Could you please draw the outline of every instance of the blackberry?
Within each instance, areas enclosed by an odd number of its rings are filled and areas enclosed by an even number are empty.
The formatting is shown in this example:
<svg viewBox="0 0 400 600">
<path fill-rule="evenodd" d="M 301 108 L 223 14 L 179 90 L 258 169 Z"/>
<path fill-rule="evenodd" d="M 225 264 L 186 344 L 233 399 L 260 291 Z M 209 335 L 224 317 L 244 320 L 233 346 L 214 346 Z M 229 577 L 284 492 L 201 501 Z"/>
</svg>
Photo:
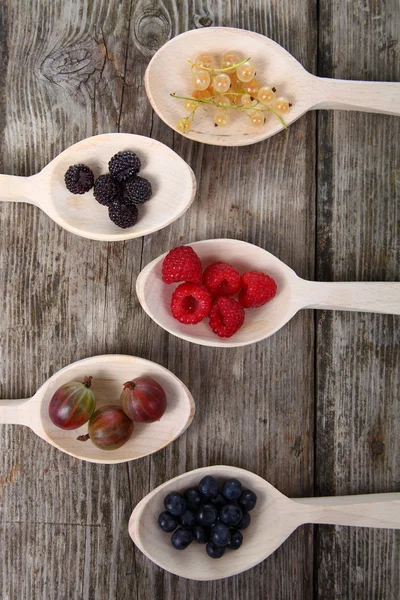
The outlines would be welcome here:
<svg viewBox="0 0 400 600">
<path fill-rule="evenodd" d="M 119 181 L 122 182 L 126 181 L 137 174 L 141 167 L 141 162 L 135 153 L 128 151 L 120 151 L 112 157 L 109 163 L 109 170 L 112 176 Z"/>
<path fill-rule="evenodd" d="M 126 228 L 131 227 L 136 224 L 138 217 L 138 210 L 136 205 L 130 204 L 129 205 L 121 201 L 114 201 L 109 207 L 109 217 L 114 224 L 121 228 Z"/>
<path fill-rule="evenodd" d="M 86 165 L 82 164 L 78 164 L 69 167 L 64 177 L 66 186 L 69 191 L 74 194 L 83 194 L 88 191 L 93 187 L 94 181 L 94 176 L 92 171 Z"/>
<path fill-rule="evenodd" d="M 142 177 L 138 176 L 126 182 L 126 195 L 130 202 L 136 204 L 141 204 L 149 200 L 152 194 L 152 187 L 150 182 L 146 179 Z"/>
<path fill-rule="evenodd" d="M 106 174 L 107 175 L 102 175 L 95 181 L 94 186 L 94 191 L 93 191 L 95 199 L 101 204 L 106 206 L 110 206 L 114 202 L 121 199 L 122 195 L 121 191 L 120 186 L 117 181 L 110 176 L 112 175 Z"/>
</svg>

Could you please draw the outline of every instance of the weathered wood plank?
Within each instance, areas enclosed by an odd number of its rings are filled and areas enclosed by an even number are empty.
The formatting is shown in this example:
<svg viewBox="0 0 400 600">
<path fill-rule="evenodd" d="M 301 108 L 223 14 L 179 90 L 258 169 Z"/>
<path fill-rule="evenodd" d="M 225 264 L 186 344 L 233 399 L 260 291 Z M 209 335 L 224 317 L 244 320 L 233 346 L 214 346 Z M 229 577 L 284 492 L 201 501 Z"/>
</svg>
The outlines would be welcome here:
<svg viewBox="0 0 400 600">
<path fill-rule="evenodd" d="M 400 482 L 398 425 L 400 413 L 398 392 L 400 364 L 399 343 L 400 322 L 399 317 L 340 313 L 319 313 L 317 317 L 317 350 L 316 491 L 319 495 L 398 491 Z M 397 118 L 351 113 L 321 113 L 318 120 L 319 146 L 317 233 L 317 277 L 322 280 L 399 280 L 400 247 L 399 242 L 399 146 L 400 122 Z M 398 2 L 372 3 L 361 1 L 356 2 L 320 3 L 320 67 L 322 76 L 374 80 L 396 80 L 400 71 L 399 35 L 400 14 Z M 390 600 L 398 598 L 400 583 L 400 537 L 398 532 L 337 527 L 317 527 L 316 595 L 325 600 L 340 598 L 379 598 Z"/>
<path fill-rule="evenodd" d="M 252 347 L 224 351 L 197 347 L 162 332 L 145 316 L 136 325 L 136 337 L 140 342 L 140 353 L 167 366 L 189 386 L 197 402 L 197 416 L 188 433 L 175 444 L 153 458 L 143 493 L 147 493 L 158 483 L 192 468 L 226 462 L 248 468 L 262 475 L 287 494 L 297 495 L 312 494 L 313 364 L 313 319 L 311 314 L 301 314 L 275 337 Z M 175 135 L 154 116 L 152 135 L 172 147 L 193 167 L 199 182 L 197 201 L 184 217 L 171 227 L 144 239 L 143 264 L 147 263 L 164 250 L 178 244 L 213 237 L 235 237 L 255 242 L 273 252 L 306 277 L 313 277 L 314 245 L 314 116 L 310 115 L 290 129 L 288 136 L 280 136 L 252 147 L 222 149 L 198 145 Z M 182 582 L 150 564 L 136 551 L 132 586 L 137 572 L 141 572 L 140 591 L 152 598 L 233 597 L 239 599 L 312 597 L 312 541 L 310 528 L 303 528 L 273 557 L 251 571 L 231 579 L 212 583 Z M 285 4 L 285 19 L 280 12 L 281 3 L 273 3 L 275 19 L 272 23 L 263 3 L 255 3 L 249 14 L 233 3 L 213 10 L 211 17 L 214 25 L 233 25 L 267 33 L 284 44 L 309 67 L 313 69 L 312 30 L 305 36 L 293 38 L 290 33 L 296 18 L 307 19 L 312 13 L 312 4 L 304 14 L 299 3 Z M 185 5 L 180 2 L 175 34 L 192 26 Z M 133 502 L 140 498 L 135 483 L 136 467 L 129 465 Z M 131 125 L 129 111 L 120 123 L 124 130 Z M 127 104 L 133 103 L 136 90 L 128 89 Z M 167 11 L 173 15 L 175 3 L 166 3 Z M 134 38 L 133 54 L 138 49 Z"/>
</svg>

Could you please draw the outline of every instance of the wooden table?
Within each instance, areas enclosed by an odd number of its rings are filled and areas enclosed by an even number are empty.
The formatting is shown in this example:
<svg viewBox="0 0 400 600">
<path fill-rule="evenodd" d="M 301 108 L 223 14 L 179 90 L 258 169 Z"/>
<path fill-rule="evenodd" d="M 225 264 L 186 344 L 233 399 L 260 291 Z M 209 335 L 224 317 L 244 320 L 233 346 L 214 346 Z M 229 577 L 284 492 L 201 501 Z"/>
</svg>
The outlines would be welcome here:
<svg viewBox="0 0 400 600">
<path fill-rule="evenodd" d="M 398 1 L 292 0 L 209 2 L 106 0 L 48 0 L 8 2 L 1 1 L 1 171 L 24 176 L 35 173 L 68 145 L 95 133 L 122 131 L 151 136 L 170 146 L 192 166 L 198 179 L 198 198 L 186 215 L 164 230 L 140 240 L 111 244 L 87 241 L 62 230 L 34 206 L 6 203 L 0 205 L 0 286 L 2 290 L 0 334 L 0 397 L 27 398 L 55 371 L 77 359 L 101 353 L 128 353 L 153 360 L 171 369 L 191 390 L 197 403 L 197 415 L 190 429 L 175 444 L 151 457 L 113 467 L 78 462 L 48 445 L 24 427 L 0 426 L 0 597 L 4 600 L 172 600 L 221 598 L 225 600 L 398 599 L 400 592 L 400 534 L 393 531 L 304 525 L 267 561 L 240 576 L 212 583 L 198 583 L 173 577 L 151 563 L 133 546 L 126 529 L 133 506 L 156 485 L 189 469 L 218 463 L 233 464 L 256 472 L 290 497 L 400 491 L 399 387 L 400 383 L 400 318 L 354 313 L 303 311 L 272 338 L 248 347 L 223 350 L 192 345 L 165 333 L 143 313 L 134 291 L 137 274 L 149 261 L 175 245 L 213 237 L 232 237 L 256 243 L 282 259 L 303 277 L 324 281 L 399 281 L 400 118 L 338 111 L 309 113 L 283 133 L 256 145 L 239 148 L 206 147 L 175 134 L 152 113 L 142 81 L 149 58 L 167 39 L 190 28 L 214 25 L 235 26 L 263 33 L 280 43 L 313 73 L 338 78 L 395 81 L 400 73 L 399 31 L 400 13 Z"/>
</svg>

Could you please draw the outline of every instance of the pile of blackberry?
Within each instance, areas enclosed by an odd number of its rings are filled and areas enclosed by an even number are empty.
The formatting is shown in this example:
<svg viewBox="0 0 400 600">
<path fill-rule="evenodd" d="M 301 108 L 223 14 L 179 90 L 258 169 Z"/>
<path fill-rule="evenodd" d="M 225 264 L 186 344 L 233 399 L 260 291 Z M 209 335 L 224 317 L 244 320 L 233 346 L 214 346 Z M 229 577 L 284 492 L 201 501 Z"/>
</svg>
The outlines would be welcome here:
<svg viewBox="0 0 400 600">
<path fill-rule="evenodd" d="M 113 223 L 122 228 L 132 227 L 138 221 L 138 210 L 137 205 L 142 204 L 150 199 L 152 192 L 151 184 L 148 180 L 138 175 L 141 165 L 141 161 L 135 153 L 128 151 L 120 151 L 112 157 L 109 163 L 109 174 L 100 175 L 95 182 L 93 172 L 85 165 L 81 164 L 70 166 L 65 175 L 65 185 L 72 194 L 83 194 L 88 191 L 94 186 L 93 194 L 96 200 L 101 204 L 108 207 L 109 217 Z"/>
<path fill-rule="evenodd" d="M 171 492 L 164 498 L 164 506 L 166 510 L 159 515 L 158 524 L 163 531 L 173 533 L 170 540 L 174 549 L 185 550 L 193 540 L 201 544 L 206 544 L 206 552 L 212 558 L 221 558 L 227 549 L 236 550 L 242 545 L 243 537 L 241 531 L 248 527 L 251 519 L 249 512 L 256 506 L 257 496 L 253 491 L 243 488 L 239 480 L 230 478 L 220 485 L 213 476 L 205 476 L 200 482 L 198 486 L 187 489 L 183 495 L 176 492 Z"/>
</svg>

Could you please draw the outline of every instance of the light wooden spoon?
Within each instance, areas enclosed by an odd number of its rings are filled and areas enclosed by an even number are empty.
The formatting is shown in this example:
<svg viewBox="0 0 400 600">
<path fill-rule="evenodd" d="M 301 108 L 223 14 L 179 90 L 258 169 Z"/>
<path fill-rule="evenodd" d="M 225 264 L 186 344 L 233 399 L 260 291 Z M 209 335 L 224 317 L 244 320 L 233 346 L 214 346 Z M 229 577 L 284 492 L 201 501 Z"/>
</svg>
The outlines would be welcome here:
<svg viewBox="0 0 400 600">
<path fill-rule="evenodd" d="M 153 453 L 168 445 L 183 433 L 192 422 L 195 411 L 194 400 L 185 385 L 170 371 L 154 362 L 136 357 L 124 355 L 100 355 L 75 362 L 55 373 L 37 392 L 32 398 L 21 400 L 0 400 L 0 424 L 16 424 L 28 426 L 39 436 L 60 450 L 77 458 L 95 463 L 112 464 L 134 460 Z M 119 449 L 111 451 L 101 450 L 93 445 L 90 440 L 83 442 L 77 440 L 78 436 L 87 434 L 88 423 L 77 429 L 68 431 L 57 428 L 51 421 L 48 414 L 49 403 L 55 391 L 63 384 L 72 381 L 83 381 L 84 376 L 93 376 L 92 388 L 96 399 L 96 408 L 109 404 L 119 404 L 119 398 L 125 382 L 143 375 L 152 376 L 164 388 L 167 398 L 167 409 L 160 421 L 149 424 L 135 423 L 133 434 L 129 441 Z"/>
<path fill-rule="evenodd" d="M 137 279 L 136 289 L 140 303 L 149 316 L 164 329 L 180 338 L 196 343 L 209 346 L 232 347 L 246 345 L 267 338 L 286 324 L 300 309 L 309 308 L 360 311 L 394 314 L 400 314 L 400 283 L 381 282 L 365 283 L 336 283 L 312 282 L 299 278 L 293 270 L 267 251 L 250 243 L 232 239 L 216 239 L 197 242 L 190 244 L 202 261 L 203 268 L 217 261 L 224 261 L 236 267 L 242 275 L 246 271 L 260 271 L 269 275 L 276 281 L 278 289 L 277 294 L 271 301 L 258 309 L 246 309 L 244 325 L 230 338 L 220 338 L 210 329 L 207 318 L 197 325 L 185 325 L 173 318 L 170 309 L 170 300 L 176 285 L 163 284 L 161 270 L 165 254 L 154 260 L 143 269 Z"/>
<path fill-rule="evenodd" d="M 175 37 L 159 49 L 150 62 L 145 74 L 146 91 L 153 108 L 161 119 L 177 132 L 177 121 L 188 114 L 183 107 L 183 101 L 171 98 L 170 93 L 185 96 L 193 96 L 189 60 L 194 61 L 198 54 L 205 52 L 221 57 L 225 52 L 233 50 L 245 58 L 250 57 L 256 64 L 256 77 L 262 84 L 277 88 L 277 95 L 287 97 L 293 105 L 290 112 L 283 117 L 288 126 L 308 111 L 314 109 L 329 109 L 352 110 L 396 115 L 400 115 L 400 83 L 390 83 L 337 80 L 317 77 L 307 72 L 299 62 L 276 42 L 260 34 L 233 28 L 213 27 L 188 31 Z M 206 115 L 201 108 L 197 110 L 188 138 L 207 144 L 226 146 L 239 146 L 253 144 L 274 135 L 284 128 L 274 115 L 269 115 L 264 126 L 255 128 L 239 110 L 230 110 L 231 124 L 224 128 L 214 126 L 214 108 L 210 106 Z"/>
<path fill-rule="evenodd" d="M 400 529 L 400 493 L 391 493 L 317 498 L 289 499 L 261 477 L 244 469 L 228 466 L 213 466 L 198 469 L 185 473 L 162 484 L 142 499 L 132 512 L 129 523 L 129 533 L 134 543 L 152 561 L 164 569 L 179 576 L 195 580 L 214 580 L 235 575 L 253 567 L 273 553 L 289 536 L 299 526 L 306 523 L 327 524 Z M 157 522 L 158 516 L 164 509 L 163 500 L 170 491 L 182 492 L 188 488 L 197 485 L 204 475 L 211 475 L 222 481 L 232 477 L 240 480 L 244 488 L 252 489 L 257 495 L 257 505 L 251 513 L 251 524 L 243 533 L 243 543 L 240 549 L 236 551 L 227 550 L 223 557 L 217 560 L 208 557 L 204 545 L 194 542 L 184 551 L 177 551 L 171 546 L 170 535 L 160 529 Z"/>
<path fill-rule="evenodd" d="M 187 163 L 172 150 L 160 142 L 144 136 L 120 133 L 110 133 L 87 138 L 66 149 L 37 174 L 29 177 L 20 177 L 0 174 L 0 201 L 27 202 L 39 207 L 61 227 L 81 237 L 103 241 L 120 241 L 139 237 L 152 233 L 165 227 L 180 217 L 189 207 L 194 200 L 196 185 L 194 173 Z M 82 162 L 92 169 L 95 177 L 108 173 L 108 162 L 114 154 L 122 150 L 130 150 L 138 154 L 142 164 L 139 175 L 148 179 L 152 185 L 153 194 L 150 200 L 139 207 L 139 220 L 135 226 L 125 229 L 118 228 L 108 217 L 108 209 L 97 202 L 94 198 L 92 190 L 83 195 L 73 195 L 67 189 L 64 182 L 64 176 L 69 166 Z"/>
</svg>

